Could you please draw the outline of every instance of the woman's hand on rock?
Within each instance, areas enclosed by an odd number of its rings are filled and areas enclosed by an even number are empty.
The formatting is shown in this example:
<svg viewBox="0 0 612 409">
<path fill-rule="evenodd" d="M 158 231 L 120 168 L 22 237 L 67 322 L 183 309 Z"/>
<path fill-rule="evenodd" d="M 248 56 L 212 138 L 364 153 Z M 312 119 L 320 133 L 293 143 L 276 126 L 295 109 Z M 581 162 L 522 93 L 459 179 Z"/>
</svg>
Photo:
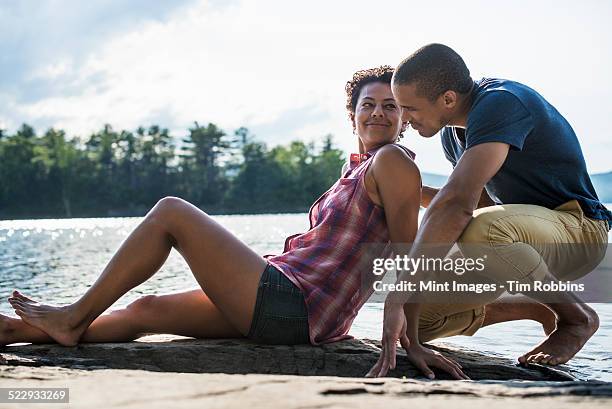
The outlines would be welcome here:
<svg viewBox="0 0 612 409">
<path fill-rule="evenodd" d="M 366 377 L 382 377 L 386 375 L 389 369 L 394 369 L 396 365 L 397 339 L 405 349 L 409 347 L 410 342 L 406 334 L 407 325 L 403 309 L 403 304 L 397 303 L 393 303 L 386 301 L 384 309 L 383 331 L 381 345 L 381 354 L 377 362 L 366 375 Z"/>
</svg>

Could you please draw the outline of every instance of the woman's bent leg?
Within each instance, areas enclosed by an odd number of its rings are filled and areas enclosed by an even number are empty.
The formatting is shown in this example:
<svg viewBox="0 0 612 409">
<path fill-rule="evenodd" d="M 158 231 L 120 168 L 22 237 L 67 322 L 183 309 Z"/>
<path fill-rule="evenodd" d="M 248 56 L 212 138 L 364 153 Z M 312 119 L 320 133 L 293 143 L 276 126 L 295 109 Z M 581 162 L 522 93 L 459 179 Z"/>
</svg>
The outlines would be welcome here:
<svg viewBox="0 0 612 409">
<path fill-rule="evenodd" d="M 257 254 L 201 210 L 181 199 L 171 197 L 160 200 L 125 241 L 91 288 L 76 303 L 62 307 L 55 307 L 22 300 L 18 297 L 12 297 L 11 303 L 20 317 L 29 324 L 42 330 L 63 345 L 74 345 L 93 321 L 120 297 L 132 288 L 145 281 L 160 268 L 173 246 L 182 254 L 202 289 L 228 320 L 243 335 L 248 333 L 253 313 L 259 280 L 267 261 Z"/>
<path fill-rule="evenodd" d="M 124 308 L 99 316 L 87 329 L 81 338 L 81 342 L 125 342 L 134 340 L 146 334 L 170 334 L 187 336 L 197 338 L 233 338 L 243 336 L 228 321 L 201 289 L 164 295 L 147 295 L 136 300 Z M 35 343 L 50 343 L 55 342 L 51 337 L 41 330 L 26 323 L 20 319 L 0 315 L 0 345 L 22 342 Z"/>
</svg>

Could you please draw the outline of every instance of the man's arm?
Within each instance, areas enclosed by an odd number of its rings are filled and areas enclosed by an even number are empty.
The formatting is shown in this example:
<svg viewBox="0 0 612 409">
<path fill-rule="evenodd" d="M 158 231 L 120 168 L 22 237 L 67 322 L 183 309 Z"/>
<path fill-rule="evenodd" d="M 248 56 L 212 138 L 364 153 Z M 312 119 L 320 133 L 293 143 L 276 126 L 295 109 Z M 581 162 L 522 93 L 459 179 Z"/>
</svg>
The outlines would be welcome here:
<svg viewBox="0 0 612 409">
<path fill-rule="evenodd" d="M 422 188 L 421 207 L 428 208 L 431 202 L 436 195 L 440 190 L 440 188 L 436 188 L 424 185 Z M 483 188 L 477 207 L 478 208 L 486 207 L 495 205 L 495 202 L 491 199 L 486 190 Z"/>
<path fill-rule="evenodd" d="M 508 143 L 491 142 L 474 146 L 465 152 L 452 173 L 447 184 L 433 197 L 408 255 L 411 259 L 417 259 L 425 255 L 426 245 L 445 243 L 447 248 L 439 245 L 438 254 L 427 253 L 427 257 L 444 257 L 468 224 L 477 205 L 486 182 L 495 175 L 505 160 L 509 149 Z M 366 376 L 385 376 L 389 369 L 394 369 L 396 362 L 396 344 L 398 339 L 406 351 L 408 359 L 428 377 L 433 378 L 434 374 L 430 367 L 441 368 L 457 379 L 468 379 L 457 363 L 432 350 L 422 347 L 418 341 L 418 319 L 421 305 L 409 299 L 409 295 L 401 292 L 390 292 L 385 301 L 382 344 L 382 350 L 378 361 L 370 370 Z M 396 180 L 389 168 L 388 173 L 381 178 L 379 187 L 392 193 L 395 189 L 389 181 Z M 404 271 L 398 275 L 397 283 L 407 281 L 412 274 L 422 274 L 422 271 Z M 396 243 L 403 243 L 393 239 L 393 233 L 390 228 L 391 239 Z M 400 237 L 407 235 L 398 231 Z M 392 198 L 396 195 L 388 195 Z"/>
<path fill-rule="evenodd" d="M 428 243 L 439 244 L 444 243 L 449 248 L 436 248 L 438 254 L 431 254 L 431 251 L 427 252 L 427 257 L 444 257 L 450 248 L 457 240 L 471 219 L 474 210 L 478 204 L 485 184 L 494 176 L 504 163 L 509 150 L 509 144 L 495 142 L 490 142 L 477 145 L 467 150 L 462 156 L 446 184 L 434 197 L 424 216 L 409 257 L 418 258 L 425 254 L 425 247 Z M 418 338 L 418 318 L 420 310 L 420 305 L 411 303 L 405 306 L 408 339 L 414 343 Z M 388 294 L 391 302 L 405 304 L 408 300 L 408 294 L 396 292 Z M 398 282 L 407 281 L 409 272 L 403 272 L 398 278 Z M 414 274 L 423 274 L 418 271 Z"/>
</svg>

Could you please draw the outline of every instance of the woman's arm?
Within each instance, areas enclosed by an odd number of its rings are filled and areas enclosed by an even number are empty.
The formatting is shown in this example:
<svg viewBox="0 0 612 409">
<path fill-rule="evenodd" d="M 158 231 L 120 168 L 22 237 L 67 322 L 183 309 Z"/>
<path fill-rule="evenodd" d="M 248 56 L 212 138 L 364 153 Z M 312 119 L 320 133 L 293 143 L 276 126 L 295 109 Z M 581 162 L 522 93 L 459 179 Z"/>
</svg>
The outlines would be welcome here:
<svg viewBox="0 0 612 409">
<path fill-rule="evenodd" d="M 388 145 L 381 148 L 367 172 L 371 172 L 379 198 L 385 211 L 386 220 L 389 231 L 389 236 L 392 243 L 412 243 L 416 236 L 418 221 L 418 214 L 421 202 L 421 176 L 418 168 L 409 156 L 402 149 L 392 145 Z"/>
<path fill-rule="evenodd" d="M 440 190 L 439 188 L 436 188 L 424 185 L 422 188 L 421 205 L 422 206 L 420 207 L 427 208 L 435 196 Z"/>
</svg>

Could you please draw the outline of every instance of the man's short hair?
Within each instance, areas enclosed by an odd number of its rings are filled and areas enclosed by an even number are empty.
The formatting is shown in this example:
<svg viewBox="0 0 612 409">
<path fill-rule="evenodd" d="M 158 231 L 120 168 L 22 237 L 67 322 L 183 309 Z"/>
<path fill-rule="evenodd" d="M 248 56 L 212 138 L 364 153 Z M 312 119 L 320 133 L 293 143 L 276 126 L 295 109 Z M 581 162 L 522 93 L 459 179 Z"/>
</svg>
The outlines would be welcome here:
<svg viewBox="0 0 612 409">
<path fill-rule="evenodd" d="M 448 46 L 434 43 L 424 46 L 402 61 L 397 67 L 393 76 L 393 85 L 401 85 L 416 84 L 417 95 L 428 98 L 430 101 L 434 101 L 446 91 L 451 90 L 462 94 L 469 92 L 473 85 L 469 70 L 461 57 Z"/>
</svg>

